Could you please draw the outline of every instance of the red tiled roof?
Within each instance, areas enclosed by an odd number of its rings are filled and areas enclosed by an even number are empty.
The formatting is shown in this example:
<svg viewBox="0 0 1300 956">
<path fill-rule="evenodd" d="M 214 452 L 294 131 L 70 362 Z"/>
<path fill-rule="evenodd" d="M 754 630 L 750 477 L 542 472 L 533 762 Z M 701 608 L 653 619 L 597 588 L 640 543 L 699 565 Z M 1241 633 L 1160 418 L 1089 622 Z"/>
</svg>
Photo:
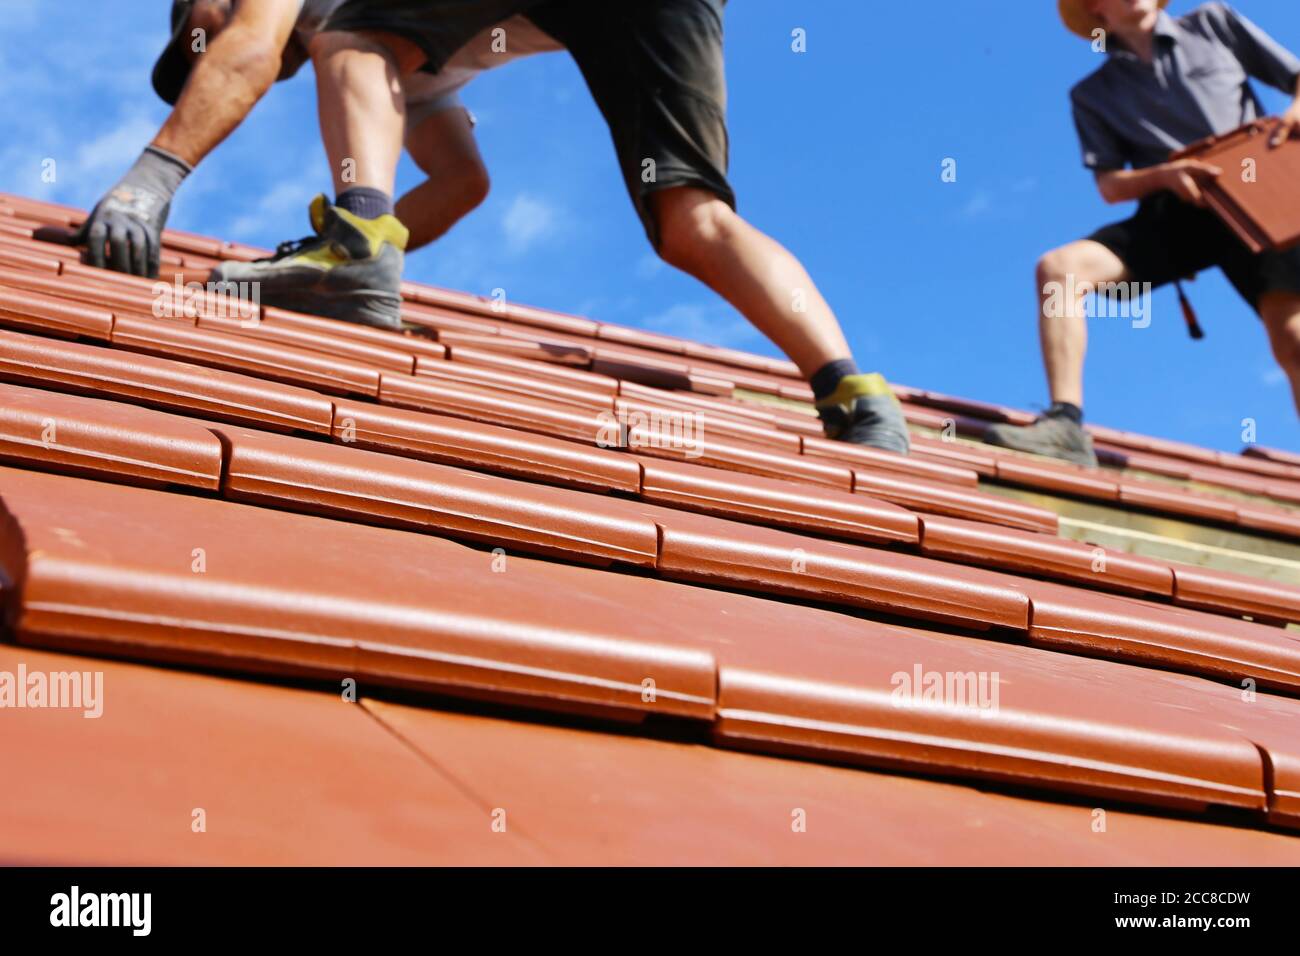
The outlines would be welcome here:
<svg viewBox="0 0 1300 956">
<path fill-rule="evenodd" d="M 25 781 L 0 815 L 0 852 L 8 861 L 287 863 L 292 862 L 1187 863 L 1300 861 L 1300 814 L 1300 639 L 1300 586 L 1061 538 L 1054 500 L 1171 517 L 1285 550 L 1300 536 L 1300 457 L 1254 448 L 1249 458 L 1093 427 L 1108 470 L 1090 471 L 918 433 L 913 458 L 823 441 L 791 364 L 587 319 L 405 283 L 405 315 L 422 335 L 384 332 L 269 308 L 249 324 L 218 296 L 182 300 L 148 282 L 84 267 L 69 248 L 36 237 L 80 221 L 79 211 L 0 195 L 0 569 L 6 626 L 0 668 L 104 671 L 104 718 L 1 709 L 0 757 Z M 1026 421 L 1026 412 L 900 387 L 912 425 L 976 435 L 990 421 Z M 163 282 L 199 276 L 216 256 L 255 258 L 257 249 L 169 232 Z M 225 817 L 222 835 L 197 847 L 158 827 L 159 814 L 189 813 L 200 791 Z M 808 841 L 777 837 L 796 806 L 820 815 Z M 1082 798 L 1114 815 L 1113 838 L 1090 841 Z M 673 442 L 661 423 L 690 414 L 699 440 Z M 935 674 L 961 692 L 981 699 L 925 699 Z M 906 774 L 1018 788 L 1015 798 Z M 330 685 L 356 679 L 361 703 L 341 706 Z M 507 839 L 493 834 L 487 815 L 500 806 L 513 819 Z M 149 762 L 153 788 L 110 768 Z M 582 714 L 585 730 L 554 724 L 553 712 Z M 609 441 L 612 421 L 630 422 L 622 441 Z"/>
</svg>

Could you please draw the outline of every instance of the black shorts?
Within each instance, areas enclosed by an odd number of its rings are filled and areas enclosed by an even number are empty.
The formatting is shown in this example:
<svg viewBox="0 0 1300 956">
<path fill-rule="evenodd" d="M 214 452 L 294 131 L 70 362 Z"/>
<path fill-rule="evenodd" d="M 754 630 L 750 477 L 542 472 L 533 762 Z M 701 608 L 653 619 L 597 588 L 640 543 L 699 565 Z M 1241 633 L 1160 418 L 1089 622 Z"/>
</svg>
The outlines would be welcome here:
<svg viewBox="0 0 1300 956">
<path fill-rule="evenodd" d="M 570 51 L 609 127 L 623 179 L 652 245 L 659 247 L 658 229 L 647 200 L 653 191 L 689 185 L 705 189 L 735 208 L 735 195 L 727 179 L 728 144 L 723 48 L 723 0 L 348 0 L 332 15 L 325 30 L 392 32 L 417 44 L 429 58 L 423 69 L 434 73 L 472 37 L 502 20 L 522 13 Z"/>
<path fill-rule="evenodd" d="M 1154 288 L 1191 277 L 1208 268 L 1218 266 L 1242 297 L 1258 312 L 1260 297 L 1269 292 L 1300 293 L 1300 248 L 1284 252 L 1252 253 L 1214 213 L 1182 201 L 1166 191 L 1147 198 L 1132 218 L 1103 227 L 1087 238 L 1107 247 L 1123 261 L 1133 281 L 1150 283 Z"/>
</svg>

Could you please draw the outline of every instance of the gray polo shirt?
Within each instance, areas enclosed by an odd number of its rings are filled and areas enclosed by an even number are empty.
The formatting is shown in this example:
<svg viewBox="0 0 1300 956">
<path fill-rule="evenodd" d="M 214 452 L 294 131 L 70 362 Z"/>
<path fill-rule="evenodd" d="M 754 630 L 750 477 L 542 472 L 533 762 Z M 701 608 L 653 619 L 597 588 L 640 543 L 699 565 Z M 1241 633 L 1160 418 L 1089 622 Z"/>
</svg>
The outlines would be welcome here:
<svg viewBox="0 0 1300 956">
<path fill-rule="evenodd" d="M 1293 95 L 1300 76 L 1300 60 L 1227 4 L 1209 3 L 1178 19 L 1162 11 L 1155 30 L 1153 63 L 1147 63 L 1109 37 L 1109 55 L 1104 65 L 1073 88 L 1071 98 L 1086 167 L 1099 171 L 1146 167 L 1166 162 L 1170 153 L 1205 137 L 1226 133 L 1266 114 L 1248 80 L 1252 77 Z"/>
</svg>

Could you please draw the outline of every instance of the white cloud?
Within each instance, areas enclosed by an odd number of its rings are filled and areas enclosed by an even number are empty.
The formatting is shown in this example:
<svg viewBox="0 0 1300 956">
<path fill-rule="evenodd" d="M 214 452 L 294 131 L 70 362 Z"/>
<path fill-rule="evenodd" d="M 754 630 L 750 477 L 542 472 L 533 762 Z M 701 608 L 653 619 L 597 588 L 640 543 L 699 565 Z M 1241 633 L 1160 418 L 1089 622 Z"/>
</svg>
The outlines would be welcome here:
<svg viewBox="0 0 1300 956">
<path fill-rule="evenodd" d="M 979 191 L 962 207 L 961 213 L 964 218 L 978 218 L 992 211 L 994 207 L 993 195 L 986 191 Z"/>
<path fill-rule="evenodd" d="M 723 302 L 702 304 L 690 303 L 679 303 L 656 315 L 646 318 L 642 324 L 647 329 L 708 344 L 740 348 L 751 347 L 766 340 L 749 322 Z"/>
<path fill-rule="evenodd" d="M 278 182 L 260 196 L 254 206 L 234 219 L 229 228 L 230 238 L 238 238 L 242 241 L 280 242 L 306 233 L 307 206 L 320 190 L 316 181 L 300 176 Z"/>
<path fill-rule="evenodd" d="M 143 149 L 154 137 L 158 130 L 158 124 L 151 118 L 137 114 L 127 119 L 119 125 L 96 138 L 82 144 L 75 152 L 71 171 L 78 177 L 85 176 L 102 182 L 104 188 L 123 174 L 138 157 Z"/>
<path fill-rule="evenodd" d="M 508 206 L 502 218 L 501 225 L 508 248 L 512 253 L 521 254 L 528 251 L 539 241 L 556 233 L 558 221 L 558 209 L 546 201 L 526 193 L 520 193 Z"/>
</svg>

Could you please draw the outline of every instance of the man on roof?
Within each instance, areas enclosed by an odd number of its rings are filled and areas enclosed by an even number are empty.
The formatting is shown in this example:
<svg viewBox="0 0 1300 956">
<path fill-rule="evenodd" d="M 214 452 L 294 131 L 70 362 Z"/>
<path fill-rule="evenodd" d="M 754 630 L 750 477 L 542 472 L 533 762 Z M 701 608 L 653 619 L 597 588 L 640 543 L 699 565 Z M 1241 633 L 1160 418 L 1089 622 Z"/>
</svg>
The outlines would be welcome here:
<svg viewBox="0 0 1300 956">
<path fill-rule="evenodd" d="M 1200 185 L 1223 172 L 1195 158 L 1169 162 L 1170 153 L 1212 135 L 1224 134 L 1265 115 L 1249 80 L 1254 78 L 1296 97 L 1269 140 L 1273 148 L 1300 132 L 1300 60 L 1225 3 L 1208 3 L 1177 19 L 1163 10 L 1169 0 L 1057 0 L 1066 27 L 1083 38 L 1105 41 L 1107 62 L 1072 89 L 1073 112 L 1086 167 L 1093 171 L 1101 195 L 1109 204 L 1140 200 L 1136 215 L 1046 254 L 1038 264 L 1039 330 L 1052 406 L 1031 426 L 994 425 L 986 432 L 986 442 L 1096 467 L 1097 459 L 1083 426 L 1083 369 L 1087 335 L 1083 294 L 1059 295 L 1062 289 L 1083 293 L 1104 283 L 1148 283 L 1157 288 L 1217 265 L 1262 319 L 1277 360 L 1289 378 L 1300 411 L 1300 250 L 1255 255 L 1205 206 Z"/>
<path fill-rule="evenodd" d="M 395 210 L 399 219 L 411 226 L 406 250 L 421 248 L 441 236 L 486 198 L 489 180 L 473 134 L 474 118 L 460 100 L 460 91 L 482 70 L 537 53 L 561 50 L 559 44 L 521 16 L 500 23 L 500 39 L 487 30 L 465 45 L 439 74 L 418 73 L 403 79 L 406 116 L 406 146 L 413 160 L 429 178 L 400 199 Z M 153 70 L 153 86 L 160 97 L 175 108 L 195 62 L 207 45 L 235 22 L 236 0 L 173 0 L 171 14 L 172 38 Z M 294 0 L 283 9 L 296 13 L 275 80 L 290 79 L 309 58 L 307 47 L 341 0 Z M 123 242 L 103 244 L 124 259 L 110 264 L 114 268 L 151 274 L 149 244 L 154 230 L 126 228 Z M 147 166 L 162 165 L 165 178 L 172 178 L 156 145 L 144 161 Z M 95 244 L 90 256 L 103 266 L 105 247 Z"/>
<path fill-rule="evenodd" d="M 335 204 L 319 196 L 310 209 L 314 237 L 282 245 L 274 258 L 254 264 L 227 263 L 213 273 L 214 281 L 258 281 L 263 303 L 385 327 L 400 328 L 400 279 L 408 225 L 426 242 L 471 206 L 466 198 L 441 195 L 436 178 L 418 202 L 408 195 L 394 214 L 392 195 L 404 130 L 408 145 L 445 159 L 449 151 L 411 126 L 411 92 L 444 72 L 460 49 L 498 24 L 526 14 L 529 25 L 573 55 L 610 127 L 625 182 L 650 241 L 660 256 L 716 290 L 788 354 L 810 381 L 829 436 L 902 453 L 909 451 L 906 425 L 893 394 L 880 374 L 860 374 L 837 319 L 795 256 L 739 217 L 729 182 L 722 46 L 723 0 L 653 0 L 629 5 L 582 0 L 335 0 L 322 29 L 308 37 L 301 15 L 323 9 L 311 0 L 265 0 L 261 3 L 178 0 L 173 5 L 173 39 L 158 68 L 176 84 L 176 110 L 131 172 L 96 208 L 84 229 L 93 260 L 123 271 L 156 274 L 158 244 L 170 199 L 186 174 L 237 125 L 277 77 L 291 74 L 304 47 L 316 68 L 321 129 L 334 177 Z M 189 56 L 193 31 L 214 7 L 228 7 L 220 34 L 209 40 L 203 56 Z M 428 217 L 426 201 L 436 194 L 453 212 Z"/>
</svg>

